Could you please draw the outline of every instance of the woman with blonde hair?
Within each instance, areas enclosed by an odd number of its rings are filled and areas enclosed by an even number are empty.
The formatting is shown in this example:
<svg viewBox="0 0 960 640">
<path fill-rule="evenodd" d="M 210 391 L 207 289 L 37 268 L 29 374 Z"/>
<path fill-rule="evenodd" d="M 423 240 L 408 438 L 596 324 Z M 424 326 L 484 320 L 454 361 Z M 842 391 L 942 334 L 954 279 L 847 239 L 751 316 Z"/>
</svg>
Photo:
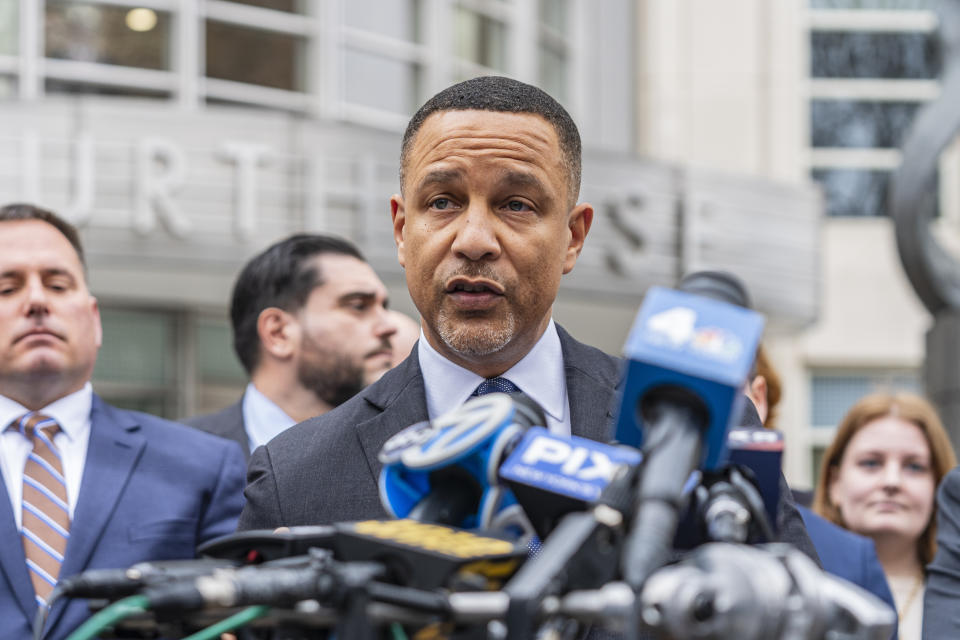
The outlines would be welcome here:
<svg viewBox="0 0 960 640">
<path fill-rule="evenodd" d="M 813 510 L 832 522 L 872 539 L 896 602 L 901 640 L 912 640 L 921 637 L 925 570 L 936 550 L 935 491 L 943 476 L 956 465 L 956 458 L 948 436 L 934 408 L 920 396 L 908 393 L 867 395 L 857 402 L 845 416 L 824 456 L 814 497 Z"/>
</svg>

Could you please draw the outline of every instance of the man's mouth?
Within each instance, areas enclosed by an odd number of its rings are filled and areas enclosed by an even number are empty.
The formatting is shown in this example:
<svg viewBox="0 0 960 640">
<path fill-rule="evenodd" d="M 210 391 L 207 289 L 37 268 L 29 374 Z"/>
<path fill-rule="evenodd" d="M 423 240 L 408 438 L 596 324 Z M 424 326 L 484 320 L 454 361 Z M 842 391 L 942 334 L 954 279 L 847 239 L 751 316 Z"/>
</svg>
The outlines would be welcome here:
<svg viewBox="0 0 960 640">
<path fill-rule="evenodd" d="M 43 338 L 51 338 L 63 341 L 65 337 L 49 329 L 42 327 L 38 327 L 29 330 L 17 337 L 13 342 L 16 343 L 34 338 L 42 339 Z"/>
<path fill-rule="evenodd" d="M 448 283 L 445 291 L 456 304 L 463 309 L 480 310 L 493 306 L 503 297 L 504 293 L 503 289 L 498 283 L 484 279 L 455 278 Z"/>
</svg>

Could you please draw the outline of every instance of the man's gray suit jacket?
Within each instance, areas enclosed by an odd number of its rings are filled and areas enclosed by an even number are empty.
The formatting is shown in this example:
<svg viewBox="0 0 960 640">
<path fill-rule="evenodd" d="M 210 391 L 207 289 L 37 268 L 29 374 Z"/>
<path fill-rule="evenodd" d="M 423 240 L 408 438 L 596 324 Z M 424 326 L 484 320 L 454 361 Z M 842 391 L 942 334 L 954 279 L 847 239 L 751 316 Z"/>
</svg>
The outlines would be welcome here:
<svg viewBox="0 0 960 640">
<path fill-rule="evenodd" d="M 246 431 L 242 408 L 243 398 L 238 402 L 218 412 L 196 416 L 185 419 L 180 422 L 220 437 L 235 441 L 239 444 L 244 455 L 245 460 L 249 461 L 250 455 L 250 447 L 248 435 Z"/>
<path fill-rule="evenodd" d="M 376 382 L 333 411 L 290 428 L 254 452 L 249 462 L 245 505 L 238 525 L 239 530 L 272 529 L 281 526 L 314 525 L 373 518 L 387 518 L 378 494 L 378 479 L 381 467 L 377 454 L 388 438 L 411 424 L 428 419 L 424 384 L 416 348 L 407 359 Z M 557 329 L 562 348 L 573 435 L 609 442 L 613 433 L 613 409 L 621 376 L 621 361 L 574 339 L 558 325 Z M 788 491 L 781 491 L 781 537 L 816 559 L 816 553 Z"/>
</svg>

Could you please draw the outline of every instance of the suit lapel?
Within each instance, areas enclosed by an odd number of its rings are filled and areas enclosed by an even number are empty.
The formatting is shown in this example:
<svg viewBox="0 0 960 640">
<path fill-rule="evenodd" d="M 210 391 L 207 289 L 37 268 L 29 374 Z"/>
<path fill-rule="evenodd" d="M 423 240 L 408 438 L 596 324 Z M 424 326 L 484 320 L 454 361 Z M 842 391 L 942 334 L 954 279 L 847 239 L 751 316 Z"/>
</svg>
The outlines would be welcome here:
<svg viewBox="0 0 960 640">
<path fill-rule="evenodd" d="M 620 373 L 620 363 L 617 359 L 576 341 L 561 326 L 557 326 L 564 358 L 565 374 L 573 434 L 605 442 L 611 440 L 613 433 L 613 405 Z M 411 424 L 428 419 L 424 382 L 415 350 L 403 363 L 385 375 L 380 382 L 366 389 L 364 399 L 382 413 L 355 426 L 356 433 L 374 480 L 378 481 L 381 465 L 378 458 L 379 451 L 389 437 Z"/>
<path fill-rule="evenodd" d="M 365 401 L 381 411 L 380 415 L 355 425 L 356 432 L 374 480 L 378 483 L 381 466 L 378 457 L 379 452 L 386 440 L 399 431 L 412 424 L 428 419 L 424 386 L 418 358 L 415 351 L 399 366 L 385 374 L 382 383 L 367 388 Z"/>
<path fill-rule="evenodd" d="M 4 484 L 4 495 L 0 497 L 0 539 L 6 542 L 0 546 L 0 570 L 9 586 L 9 592 L 13 595 L 28 621 L 32 623 L 36 608 L 33 587 L 26 566 L 23 547 L 20 541 L 20 533 L 17 529 L 13 509 Z"/>
<path fill-rule="evenodd" d="M 91 417 L 91 430 L 78 501 L 71 526 L 70 537 L 61 573 L 65 577 L 84 571 L 89 560 L 142 452 L 146 442 L 138 424 L 129 414 L 117 411 L 94 395 Z M 53 628 L 66 603 L 62 601 L 53 606 L 47 628 Z"/>
<path fill-rule="evenodd" d="M 598 350 L 578 342 L 571 337 L 559 324 L 557 328 L 564 358 L 565 375 L 569 407 L 571 412 L 571 429 L 573 435 L 604 442 L 610 441 L 613 436 L 613 408 L 620 376 L 620 364 L 618 360 Z"/>
</svg>

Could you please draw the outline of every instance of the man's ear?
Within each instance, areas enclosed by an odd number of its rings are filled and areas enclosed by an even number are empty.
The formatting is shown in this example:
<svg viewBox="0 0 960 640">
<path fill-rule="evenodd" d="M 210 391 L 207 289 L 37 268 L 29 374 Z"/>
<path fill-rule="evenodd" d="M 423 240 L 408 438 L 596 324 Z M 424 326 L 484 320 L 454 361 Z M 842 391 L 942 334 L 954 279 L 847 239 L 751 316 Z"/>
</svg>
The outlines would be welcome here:
<svg viewBox="0 0 960 640">
<path fill-rule="evenodd" d="M 259 314 L 257 321 L 257 330 L 261 345 L 265 352 L 277 359 L 284 360 L 292 358 L 297 351 L 299 342 L 299 326 L 294 317 L 287 312 L 276 307 L 268 307 Z"/>
<path fill-rule="evenodd" d="M 563 274 L 569 273 L 573 269 L 582 249 L 587 235 L 591 227 L 594 213 L 592 206 L 587 203 L 580 203 L 569 214 L 568 225 L 570 233 L 570 240 L 567 248 L 563 266 Z"/>
<path fill-rule="evenodd" d="M 401 266 L 405 268 L 405 262 L 403 233 L 405 222 L 405 208 L 402 196 L 398 194 L 394 194 L 390 199 L 394 238 L 397 248 L 398 261 Z"/>
<path fill-rule="evenodd" d="M 99 308 L 98 301 L 94 296 L 90 296 L 90 302 L 94 320 L 94 332 L 95 344 L 98 349 L 102 346 L 102 322 Z"/>
</svg>

